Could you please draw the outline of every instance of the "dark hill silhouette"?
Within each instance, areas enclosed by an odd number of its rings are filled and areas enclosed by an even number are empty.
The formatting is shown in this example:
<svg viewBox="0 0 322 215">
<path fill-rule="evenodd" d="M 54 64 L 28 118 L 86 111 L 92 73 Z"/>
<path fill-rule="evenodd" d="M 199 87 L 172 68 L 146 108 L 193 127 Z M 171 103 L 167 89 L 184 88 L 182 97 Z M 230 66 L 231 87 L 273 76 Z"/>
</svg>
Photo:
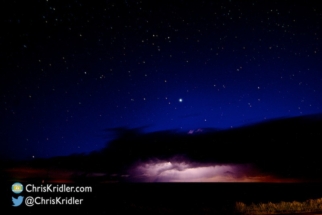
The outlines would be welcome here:
<svg viewBox="0 0 322 215">
<path fill-rule="evenodd" d="M 56 157 L 49 159 L 38 159 L 26 164 L 36 167 L 64 168 L 76 170 L 89 171 L 102 171 L 110 173 L 119 173 L 124 171 L 136 162 L 141 162 L 153 159 L 170 159 L 187 160 L 202 163 L 232 163 L 237 164 L 249 163 L 254 164 L 264 171 L 288 177 L 296 177 L 321 178 L 322 174 L 320 150 L 320 146 L 322 142 L 322 115 L 310 115 L 312 116 L 278 119 L 233 129 L 202 132 L 193 135 L 172 130 L 149 133 L 142 133 L 140 129 L 133 129 L 119 128 L 113 129 L 117 137 L 112 141 L 106 144 L 106 147 L 100 151 L 96 151 L 89 154 L 74 155 L 62 157 Z"/>
</svg>

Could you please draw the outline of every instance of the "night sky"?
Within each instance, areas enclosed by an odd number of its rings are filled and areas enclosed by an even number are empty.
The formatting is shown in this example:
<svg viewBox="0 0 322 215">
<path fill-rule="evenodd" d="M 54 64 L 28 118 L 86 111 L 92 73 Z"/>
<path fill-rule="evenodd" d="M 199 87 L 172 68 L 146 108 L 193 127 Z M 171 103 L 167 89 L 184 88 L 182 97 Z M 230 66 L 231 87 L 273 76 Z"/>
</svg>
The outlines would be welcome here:
<svg viewBox="0 0 322 215">
<path fill-rule="evenodd" d="M 284 117 L 303 116 L 322 112 L 322 49 L 322 9 L 311 1 L 222 1 L 119 1 L 64 1 L 40 0 L 36 1 L 5 1 L 1 8 L 0 56 L 1 92 L 0 108 L 1 126 L 0 136 L 3 148 L 0 154 L 4 158 L 21 159 L 45 158 L 76 153 L 86 153 L 103 148 L 114 136 L 105 130 L 122 127 L 129 128 L 141 128 L 146 132 L 176 129 L 183 132 L 204 128 L 229 129 L 257 122 Z"/>
</svg>

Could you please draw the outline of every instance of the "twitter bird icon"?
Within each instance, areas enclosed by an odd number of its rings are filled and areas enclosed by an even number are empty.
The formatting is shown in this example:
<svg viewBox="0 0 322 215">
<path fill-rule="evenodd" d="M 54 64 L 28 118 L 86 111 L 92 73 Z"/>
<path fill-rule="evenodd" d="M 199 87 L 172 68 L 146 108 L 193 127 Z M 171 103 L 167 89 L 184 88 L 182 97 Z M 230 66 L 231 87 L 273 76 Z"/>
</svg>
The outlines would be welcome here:
<svg viewBox="0 0 322 215">
<path fill-rule="evenodd" d="M 12 197 L 13 206 L 15 207 L 20 206 L 23 201 L 23 198 L 25 197 L 21 196 L 17 196 L 19 197 L 17 198 Z"/>
</svg>

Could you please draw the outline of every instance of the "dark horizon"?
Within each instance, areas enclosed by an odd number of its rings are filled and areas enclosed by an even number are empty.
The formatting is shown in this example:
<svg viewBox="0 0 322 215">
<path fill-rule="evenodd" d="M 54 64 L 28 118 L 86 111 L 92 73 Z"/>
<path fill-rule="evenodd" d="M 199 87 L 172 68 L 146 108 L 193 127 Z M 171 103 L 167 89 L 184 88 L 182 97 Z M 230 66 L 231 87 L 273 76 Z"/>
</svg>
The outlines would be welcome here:
<svg viewBox="0 0 322 215">
<path fill-rule="evenodd" d="M 1 160 L 6 160 L 10 161 L 18 160 L 16 161 L 29 160 L 34 160 L 35 158 L 39 158 L 43 159 L 63 156 L 78 155 L 88 155 L 92 153 L 99 152 L 109 147 L 108 146 L 119 139 L 127 138 L 125 137 L 129 135 L 128 139 L 139 136 L 150 135 L 166 134 L 183 135 L 195 135 L 215 133 L 234 131 L 238 131 L 250 129 L 253 129 L 257 127 L 262 127 L 266 125 L 283 123 L 290 124 L 289 122 L 293 121 L 302 126 L 300 122 L 310 123 L 319 122 L 322 118 L 322 114 L 309 114 L 311 115 L 292 117 L 283 117 L 268 119 L 262 122 L 254 122 L 242 125 L 238 127 L 225 128 L 210 128 L 210 127 L 190 129 L 184 130 L 180 128 L 147 132 L 149 126 L 137 127 L 138 128 L 121 127 L 109 128 L 101 130 L 106 134 L 102 135 L 101 139 L 108 139 L 105 144 L 102 148 L 87 152 L 72 153 L 65 155 L 58 155 L 50 157 L 32 157 L 20 158 L 18 159 L 14 156 L 10 156 L 10 154 L 4 154 L 1 158 Z M 9 152 L 11 147 L 11 146 L 4 149 L 4 152 Z"/>
<path fill-rule="evenodd" d="M 41 178 L 50 177 L 45 180 L 58 180 L 55 175 L 59 175 L 66 180 L 85 180 L 108 181 L 115 180 L 121 182 L 282 182 L 286 183 L 303 182 L 322 182 L 322 170 L 319 159 L 318 143 L 322 142 L 321 130 L 322 126 L 322 114 L 302 117 L 270 120 L 264 123 L 259 123 L 237 128 L 224 130 L 206 130 L 198 129 L 193 132 L 189 131 L 171 130 L 146 133 L 141 129 L 116 128 L 108 131 L 114 133 L 115 139 L 107 143 L 103 149 L 84 154 L 74 154 L 67 156 L 61 156 L 49 158 L 37 158 L 19 162 L 7 163 L 7 170 L 17 177 L 26 180 L 32 176 L 28 168 L 34 169 L 36 175 Z M 21 175 L 24 171 L 26 176 Z M 305 148 L 300 145 L 305 144 Z"/>
</svg>

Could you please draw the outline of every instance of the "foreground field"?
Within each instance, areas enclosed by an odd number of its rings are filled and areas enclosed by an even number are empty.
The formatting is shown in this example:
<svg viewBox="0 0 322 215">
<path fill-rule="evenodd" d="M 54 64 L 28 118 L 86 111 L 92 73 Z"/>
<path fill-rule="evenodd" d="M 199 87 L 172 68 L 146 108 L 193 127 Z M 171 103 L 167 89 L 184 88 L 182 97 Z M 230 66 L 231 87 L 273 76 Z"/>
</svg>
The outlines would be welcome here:
<svg viewBox="0 0 322 215">
<path fill-rule="evenodd" d="M 322 198 L 318 198 L 320 199 L 310 199 L 303 202 L 294 201 L 292 202 L 285 202 L 283 201 L 279 203 L 274 203 L 270 202 L 266 203 L 253 204 L 247 205 L 241 202 L 237 202 L 236 205 L 236 209 L 237 213 L 247 215 L 252 215 L 273 214 L 284 214 L 305 213 L 315 213 L 322 212 Z"/>
</svg>

